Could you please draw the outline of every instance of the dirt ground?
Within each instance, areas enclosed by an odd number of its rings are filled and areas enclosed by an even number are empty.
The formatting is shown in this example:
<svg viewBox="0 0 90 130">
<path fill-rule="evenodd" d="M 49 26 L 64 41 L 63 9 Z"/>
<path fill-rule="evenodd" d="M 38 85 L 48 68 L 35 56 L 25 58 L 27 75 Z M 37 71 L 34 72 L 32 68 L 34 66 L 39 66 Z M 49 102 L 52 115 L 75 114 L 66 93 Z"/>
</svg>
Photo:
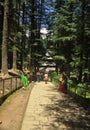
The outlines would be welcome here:
<svg viewBox="0 0 90 130">
<path fill-rule="evenodd" d="M 28 100 L 32 87 L 33 89 L 34 83 L 31 83 L 28 88 L 24 89 L 22 88 L 13 93 L 12 95 L 8 97 L 0 107 L 0 122 L 1 120 L 0 125 L 0 130 L 20 130 L 20 128 L 23 117 L 25 110 Z"/>
</svg>

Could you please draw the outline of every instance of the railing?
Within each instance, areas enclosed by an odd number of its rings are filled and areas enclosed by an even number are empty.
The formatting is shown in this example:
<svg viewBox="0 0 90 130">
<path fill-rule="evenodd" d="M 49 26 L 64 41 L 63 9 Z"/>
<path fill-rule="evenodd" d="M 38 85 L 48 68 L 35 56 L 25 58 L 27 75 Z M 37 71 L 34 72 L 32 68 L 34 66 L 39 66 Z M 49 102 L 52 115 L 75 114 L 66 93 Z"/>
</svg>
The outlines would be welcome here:
<svg viewBox="0 0 90 130">
<path fill-rule="evenodd" d="M 21 82 L 20 77 L 16 76 L 15 77 L 11 77 L 3 79 L 0 79 L 0 98 L 1 98 L 8 94 L 21 87 L 22 86 Z"/>
</svg>

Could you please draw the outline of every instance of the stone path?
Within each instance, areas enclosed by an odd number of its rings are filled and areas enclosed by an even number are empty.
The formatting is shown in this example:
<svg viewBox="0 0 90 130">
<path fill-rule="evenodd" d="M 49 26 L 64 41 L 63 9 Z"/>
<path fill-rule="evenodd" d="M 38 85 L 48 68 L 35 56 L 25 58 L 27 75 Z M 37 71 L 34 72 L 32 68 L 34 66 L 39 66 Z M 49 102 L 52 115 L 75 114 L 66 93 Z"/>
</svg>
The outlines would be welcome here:
<svg viewBox="0 0 90 130">
<path fill-rule="evenodd" d="M 60 93 L 55 87 L 51 82 L 50 84 L 50 82 L 46 84 L 43 82 L 36 82 L 34 87 L 30 95 L 30 96 L 25 113 L 21 127 L 21 130 L 90 130 L 90 115 L 89 115 L 90 113 L 87 113 L 81 106 L 77 105 L 73 99 L 67 94 Z"/>
</svg>

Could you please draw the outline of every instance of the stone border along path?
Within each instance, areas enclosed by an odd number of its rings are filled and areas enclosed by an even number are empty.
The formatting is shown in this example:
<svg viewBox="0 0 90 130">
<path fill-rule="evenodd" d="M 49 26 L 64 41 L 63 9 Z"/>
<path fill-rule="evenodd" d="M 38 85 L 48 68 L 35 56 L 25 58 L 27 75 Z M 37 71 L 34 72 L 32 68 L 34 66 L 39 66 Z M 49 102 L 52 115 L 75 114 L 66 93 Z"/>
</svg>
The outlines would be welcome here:
<svg viewBox="0 0 90 130">
<path fill-rule="evenodd" d="M 39 82 L 36 82 L 34 88 L 33 88 L 31 93 L 30 96 L 25 113 L 25 115 L 22 122 L 21 129 L 22 130 L 90 130 L 90 113 L 88 113 L 80 106 L 76 103 L 75 102 L 72 97 L 71 98 L 68 94 L 64 94 L 58 91 L 54 85 L 50 82 L 49 81 L 46 85 L 43 81 Z"/>
</svg>

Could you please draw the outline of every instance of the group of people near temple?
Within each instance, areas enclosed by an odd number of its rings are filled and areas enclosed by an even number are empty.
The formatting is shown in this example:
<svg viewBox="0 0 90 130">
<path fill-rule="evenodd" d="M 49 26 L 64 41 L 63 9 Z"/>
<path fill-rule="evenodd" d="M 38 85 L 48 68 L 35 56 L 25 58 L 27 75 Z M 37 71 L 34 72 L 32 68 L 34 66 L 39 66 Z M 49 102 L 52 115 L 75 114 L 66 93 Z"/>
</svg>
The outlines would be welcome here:
<svg viewBox="0 0 90 130">
<path fill-rule="evenodd" d="M 65 72 L 61 72 L 63 73 L 59 73 L 60 77 L 59 82 L 59 90 L 64 93 L 67 93 L 67 76 Z M 46 85 L 49 80 L 50 82 L 49 73 L 48 71 L 43 72 L 39 70 L 36 72 L 36 78 L 37 82 L 44 81 L 45 81 L 45 83 Z M 23 72 L 21 75 L 21 80 L 24 87 L 27 87 L 28 85 L 28 78 Z"/>
<path fill-rule="evenodd" d="M 49 80 L 49 74 L 46 70 L 45 73 L 42 72 L 38 70 L 36 73 L 37 81 L 39 82 L 44 80 L 46 84 L 47 84 L 47 83 Z"/>
<path fill-rule="evenodd" d="M 60 73 L 59 86 L 59 90 L 64 93 L 67 93 L 67 76 L 65 72 L 61 72 L 63 73 Z M 45 71 L 43 74 L 42 72 L 38 70 L 36 74 L 37 80 L 39 82 L 43 80 L 44 82 L 45 80 L 46 85 L 49 80 L 49 72 Z"/>
</svg>

